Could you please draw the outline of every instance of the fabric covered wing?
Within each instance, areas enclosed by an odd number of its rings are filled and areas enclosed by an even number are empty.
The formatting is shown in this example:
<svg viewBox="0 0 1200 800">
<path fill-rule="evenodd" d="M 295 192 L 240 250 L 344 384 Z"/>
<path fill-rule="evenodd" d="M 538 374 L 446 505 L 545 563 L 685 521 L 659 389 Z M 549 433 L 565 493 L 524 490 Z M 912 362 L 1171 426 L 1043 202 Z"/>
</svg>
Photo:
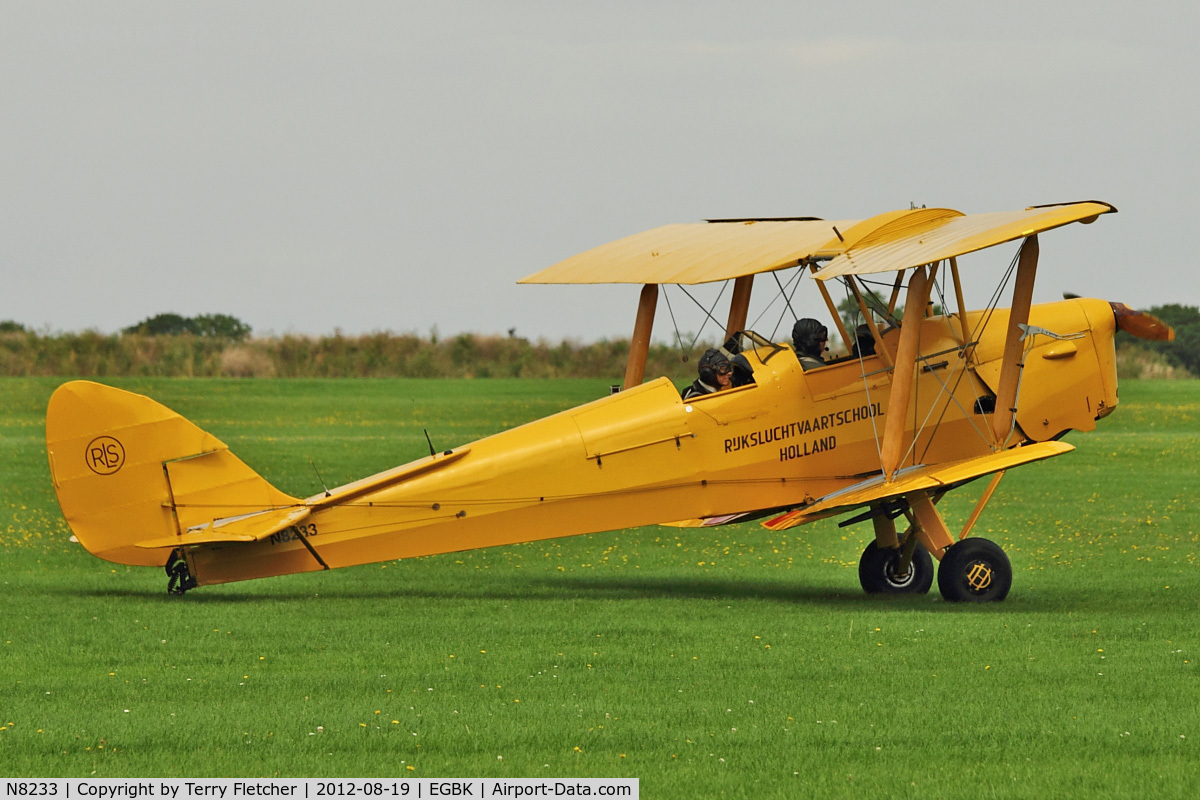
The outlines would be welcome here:
<svg viewBox="0 0 1200 800">
<path fill-rule="evenodd" d="M 1074 222 L 1090 222 L 1102 214 L 1117 211 L 1113 206 L 1100 202 L 1083 202 L 1070 204 L 1038 207 L 1018 211 L 963 215 L 941 209 L 918 209 L 883 222 L 857 242 L 849 241 L 845 250 L 815 275 L 817 279 L 824 280 L 850 274 L 868 274 L 906 269 L 958 256 L 1029 236 Z"/>
<path fill-rule="evenodd" d="M 794 220 L 746 220 L 740 221 L 667 225 L 614 241 L 576 255 L 519 281 L 528 284 L 601 284 L 614 283 L 691 285 L 724 280 L 791 267 L 825 249 L 838 240 L 834 227 L 843 230 L 855 225 L 854 221 Z"/>
</svg>

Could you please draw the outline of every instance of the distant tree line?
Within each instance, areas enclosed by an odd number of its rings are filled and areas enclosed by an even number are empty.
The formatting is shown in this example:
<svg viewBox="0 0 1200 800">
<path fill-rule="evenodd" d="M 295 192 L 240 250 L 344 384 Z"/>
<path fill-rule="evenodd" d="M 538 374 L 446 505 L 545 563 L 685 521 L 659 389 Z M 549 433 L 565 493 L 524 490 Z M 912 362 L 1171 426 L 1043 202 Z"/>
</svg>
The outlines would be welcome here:
<svg viewBox="0 0 1200 800">
<path fill-rule="evenodd" d="M 90 331 L 52 334 L 33 331 L 14 321 L 0 321 L 0 376 L 157 377 L 447 377 L 470 378 L 499 377 L 603 377 L 615 383 L 623 379 L 629 348 L 628 340 L 602 340 L 594 343 L 531 341 L 510 330 L 507 336 L 467 334 L 453 336 L 377 333 L 355 336 L 335 335 L 314 337 L 293 335 L 250 339 L 251 326 L 229 315 L 217 314 L 186 317 L 176 314 L 158 314 L 112 335 Z M 664 344 L 655 344 L 648 355 L 647 375 L 666 375 L 677 381 L 694 379 L 695 363 L 690 354 Z"/>
<path fill-rule="evenodd" d="M 250 339 L 251 327 L 233 316 L 216 314 L 187 317 L 171 313 L 152 316 L 115 334 L 36 332 L 13 320 L 0 320 L 0 376 L 351 377 L 601 377 L 617 382 L 622 381 L 630 343 L 626 340 L 602 340 L 594 343 L 531 341 L 510 331 L 507 336 L 466 334 L 449 337 L 378 333 L 356 336 L 286 336 Z M 1175 342 L 1149 342 L 1118 332 L 1118 370 L 1121 377 L 1200 377 L 1200 309 L 1173 303 L 1148 309 L 1176 329 Z M 665 375 L 680 383 L 694 379 L 696 358 L 710 343 L 700 342 L 690 351 L 660 343 L 651 346 L 646 369 L 647 376 Z"/>
</svg>

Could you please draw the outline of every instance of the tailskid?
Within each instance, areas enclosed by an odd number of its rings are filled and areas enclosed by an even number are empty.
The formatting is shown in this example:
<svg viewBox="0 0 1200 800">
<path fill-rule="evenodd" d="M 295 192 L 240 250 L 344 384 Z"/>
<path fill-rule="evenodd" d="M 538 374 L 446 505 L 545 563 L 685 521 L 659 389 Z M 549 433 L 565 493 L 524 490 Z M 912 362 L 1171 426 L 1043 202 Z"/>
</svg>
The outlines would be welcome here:
<svg viewBox="0 0 1200 800">
<path fill-rule="evenodd" d="M 191 574 L 182 548 L 176 548 L 171 551 L 164 568 L 168 577 L 167 590 L 169 595 L 181 596 L 187 591 L 196 587 L 198 583 L 195 577 Z"/>
</svg>

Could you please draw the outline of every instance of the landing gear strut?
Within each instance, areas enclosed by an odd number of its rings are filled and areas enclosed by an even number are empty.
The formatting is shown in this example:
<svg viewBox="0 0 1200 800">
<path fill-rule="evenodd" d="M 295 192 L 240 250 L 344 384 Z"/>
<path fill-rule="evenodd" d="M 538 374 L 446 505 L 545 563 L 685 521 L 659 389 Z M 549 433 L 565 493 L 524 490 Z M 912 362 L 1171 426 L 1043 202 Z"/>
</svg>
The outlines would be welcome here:
<svg viewBox="0 0 1200 800">
<path fill-rule="evenodd" d="M 167 592 L 172 595 L 181 596 L 187 591 L 198 585 L 195 577 L 191 575 L 182 548 L 174 548 L 167 560 L 164 568 L 168 577 Z"/>
<path fill-rule="evenodd" d="M 1010 561 L 999 545 L 985 538 L 952 538 L 928 493 L 920 491 L 905 495 L 899 507 L 876 507 L 873 519 L 876 537 L 863 552 L 859 566 L 860 583 L 866 592 L 895 594 L 928 592 L 933 580 L 932 557 L 938 558 L 937 583 L 943 598 L 949 602 L 993 602 L 1005 599 L 1012 585 L 1013 574 Z M 901 514 L 908 519 L 910 526 L 902 538 L 897 535 L 894 519 Z M 964 537 L 978 514 L 978 507 L 964 532 Z"/>
</svg>

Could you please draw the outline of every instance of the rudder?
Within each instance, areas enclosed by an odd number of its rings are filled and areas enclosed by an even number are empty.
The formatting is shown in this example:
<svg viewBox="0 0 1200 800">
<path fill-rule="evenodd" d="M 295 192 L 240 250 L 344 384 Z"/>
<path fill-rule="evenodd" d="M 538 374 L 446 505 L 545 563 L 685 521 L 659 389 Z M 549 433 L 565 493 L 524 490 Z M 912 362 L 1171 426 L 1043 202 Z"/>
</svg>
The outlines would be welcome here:
<svg viewBox="0 0 1200 800">
<path fill-rule="evenodd" d="M 77 538 L 90 553 L 107 560 L 128 565 L 162 566 L 175 545 L 187 543 L 187 530 L 256 512 L 303 508 L 304 503 L 278 490 L 230 452 L 224 443 L 168 408 L 147 397 L 89 381 L 74 381 L 61 385 L 51 397 L 47 411 L 46 441 L 52 479 L 62 513 Z"/>
</svg>

